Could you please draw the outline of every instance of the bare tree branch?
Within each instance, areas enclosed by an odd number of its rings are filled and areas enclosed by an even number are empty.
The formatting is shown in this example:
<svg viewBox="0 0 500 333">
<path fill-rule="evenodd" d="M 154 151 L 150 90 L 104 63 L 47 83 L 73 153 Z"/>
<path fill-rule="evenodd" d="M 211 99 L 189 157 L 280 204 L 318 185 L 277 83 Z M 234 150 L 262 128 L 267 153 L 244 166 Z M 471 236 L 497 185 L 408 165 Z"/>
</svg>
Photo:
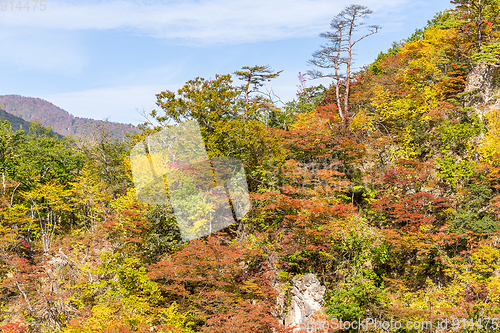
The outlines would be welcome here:
<svg viewBox="0 0 500 333">
<path fill-rule="evenodd" d="M 334 79 L 336 91 L 336 99 L 339 115 L 344 122 L 348 116 L 349 104 L 349 98 L 351 79 L 351 69 L 353 58 L 353 46 L 360 41 L 367 37 L 377 33 L 380 27 L 376 25 L 372 25 L 368 27 L 369 33 L 356 40 L 352 40 L 357 27 L 364 25 L 359 20 L 371 14 L 371 10 L 364 6 L 358 5 L 350 5 L 332 19 L 331 26 L 332 31 L 322 32 L 320 37 L 328 39 L 329 43 L 321 46 L 321 49 L 313 53 L 313 59 L 307 62 L 320 68 L 328 69 L 330 68 L 334 69 L 334 73 L 325 73 L 315 70 L 306 72 L 313 79 L 329 77 Z M 345 74 L 341 74 L 341 66 L 346 66 Z M 341 89 L 342 85 L 344 88 L 343 96 L 341 96 Z"/>
</svg>

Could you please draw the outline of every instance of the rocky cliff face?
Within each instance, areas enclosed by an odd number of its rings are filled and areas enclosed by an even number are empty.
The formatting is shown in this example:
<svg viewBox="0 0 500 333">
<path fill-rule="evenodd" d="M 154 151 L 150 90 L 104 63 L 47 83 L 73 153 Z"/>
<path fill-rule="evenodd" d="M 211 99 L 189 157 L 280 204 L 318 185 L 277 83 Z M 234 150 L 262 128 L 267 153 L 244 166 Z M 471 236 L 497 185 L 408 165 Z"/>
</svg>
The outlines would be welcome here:
<svg viewBox="0 0 500 333">
<path fill-rule="evenodd" d="M 500 107 L 500 97 L 499 88 L 495 81 L 495 77 L 499 75 L 497 68 L 491 65 L 481 63 L 472 68 L 468 75 L 466 82 L 465 92 L 471 92 L 471 95 L 467 97 L 468 100 L 465 106 L 474 108 L 474 112 L 483 120 L 485 113 L 494 108 Z"/>
<path fill-rule="evenodd" d="M 326 289 L 320 282 L 314 274 L 309 274 L 293 278 L 292 298 L 291 301 L 291 307 L 285 318 L 285 325 L 290 326 L 302 322 L 306 322 L 308 318 L 315 314 L 318 311 L 322 311 L 324 304 L 324 296 Z"/>
</svg>

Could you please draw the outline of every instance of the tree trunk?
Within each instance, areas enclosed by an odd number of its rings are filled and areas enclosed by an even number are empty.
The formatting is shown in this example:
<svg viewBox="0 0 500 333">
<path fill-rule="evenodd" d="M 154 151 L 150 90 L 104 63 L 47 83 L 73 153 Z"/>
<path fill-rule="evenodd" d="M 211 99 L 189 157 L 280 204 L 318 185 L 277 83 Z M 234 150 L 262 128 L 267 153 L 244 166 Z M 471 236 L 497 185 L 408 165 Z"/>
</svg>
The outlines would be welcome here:
<svg viewBox="0 0 500 333">
<path fill-rule="evenodd" d="M 482 33 L 481 31 L 483 23 L 482 15 L 482 11 L 483 7 L 481 1 L 482 0 L 479 0 L 478 6 L 478 10 L 477 29 L 477 36 L 478 42 L 479 52 L 482 52 Z"/>
<path fill-rule="evenodd" d="M 350 82 L 350 74 L 352 58 L 352 45 L 353 47 L 352 39 L 352 35 L 355 21 L 353 17 L 353 19 L 351 22 L 349 33 L 348 42 L 348 59 L 346 69 L 346 83 L 345 87 L 344 104 L 344 109 L 345 117 L 348 118 L 349 114 L 349 104 Z"/>
</svg>

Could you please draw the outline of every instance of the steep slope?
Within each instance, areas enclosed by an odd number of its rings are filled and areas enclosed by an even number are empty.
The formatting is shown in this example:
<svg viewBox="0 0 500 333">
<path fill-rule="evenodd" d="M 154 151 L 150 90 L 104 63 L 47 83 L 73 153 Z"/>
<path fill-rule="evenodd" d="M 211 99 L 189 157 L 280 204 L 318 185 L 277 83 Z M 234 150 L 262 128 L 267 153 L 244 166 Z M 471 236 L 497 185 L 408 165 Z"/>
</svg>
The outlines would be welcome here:
<svg viewBox="0 0 500 333">
<path fill-rule="evenodd" d="M 87 136 L 95 131 L 96 125 L 102 125 L 106 128 L 111 131 L 113 137 L 120 138 L 125 138 L 125 133 L 136 133 L 137 129 L 131 125 L 113 122 L 108 122 L 99 120 L 95 120 L 87 118 L 76 117 L 64 110 L 45 100 L 38 98 L 27 97 L 16 95 L 0 95 L 0 106 L 9 113 L 26 121 L 40 120 L 44 126 L 50 126 L 56 132 L 65 136 L 69 135 L 76 136 Z"/>
<path fill-rule="evenodd" d="M 6 120 L 10 122 L 12 129 L 12 130 L 16 131 L 20 129 L 22 127 L 23 132 L 28 132 L 29 128 L 29 122 L 28 122 L 21 118 L 15 116 L 7 112 L 2 109 L 0 109 L 0 120 Z"/>
</svg>

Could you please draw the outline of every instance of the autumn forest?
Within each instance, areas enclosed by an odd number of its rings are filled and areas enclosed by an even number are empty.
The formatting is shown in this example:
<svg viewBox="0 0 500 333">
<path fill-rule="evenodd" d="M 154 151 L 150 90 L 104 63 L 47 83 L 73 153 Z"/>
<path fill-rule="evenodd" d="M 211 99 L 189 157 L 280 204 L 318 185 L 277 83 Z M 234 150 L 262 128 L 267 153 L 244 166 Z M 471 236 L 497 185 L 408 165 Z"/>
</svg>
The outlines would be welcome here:
<svg viewBox="0 0 500 333">
<path fill-rule="evenodd" d="M 28 131 L 13 131 L 8 120 L 0 123 L 0 332 L 61 332 L 65 333 L 118 332 L 240 333 L 245 332 L 353 332 L 358 328 L 331 326 L 334 321 L 352 322 L 365 319 L 403 323 L 402 327 L 364 327 L 363 332 L 492 332 L 500 330 L 500 0 L 452 0 L 448 11 L 437 13 L 426 25 L 381 54 L 370 64 L 359 69 L 352 52 L 362 50 L 365 39 L 374 38 L 382 27 L 361 24 L 373 13 L 369 8 L 351 4 L 333 18 L 330 29 L 321 34 L 325 44 L 311 51 L 310 72 L 298 74 L 296 99 L 284 103 L 267 88 L 280 73 L 268 65 L 246 66 L 208 80 L 197 76 L 178 90 L 157 93 L 157 108 L 145 115 L 145 122 L 124 140 L 115 137 L 101 125 L 89 137 L 63 137 L 34 121 Z M 251 208 L 243 218 L 216 233 L 187 241 L 182 239 L 172 205 L 147 203 L 139 200 L 133 180 L 130 153 L 133 147 L 150 135 L 188 120 L 197 120 L 209 158 L 231 157 L 243 162 Z M 321 286 L 320 308 L 306 312 L 311 327 L 296 321 L 300 277 L 309 276 Z M 407 328 L 404 323 L 425 321 L 432 326 Z M 317 84 L 317 78 L 328 79 L 329 85 Z M 447 330 L 437 327 L 448 319 Z"/>
</svg>

